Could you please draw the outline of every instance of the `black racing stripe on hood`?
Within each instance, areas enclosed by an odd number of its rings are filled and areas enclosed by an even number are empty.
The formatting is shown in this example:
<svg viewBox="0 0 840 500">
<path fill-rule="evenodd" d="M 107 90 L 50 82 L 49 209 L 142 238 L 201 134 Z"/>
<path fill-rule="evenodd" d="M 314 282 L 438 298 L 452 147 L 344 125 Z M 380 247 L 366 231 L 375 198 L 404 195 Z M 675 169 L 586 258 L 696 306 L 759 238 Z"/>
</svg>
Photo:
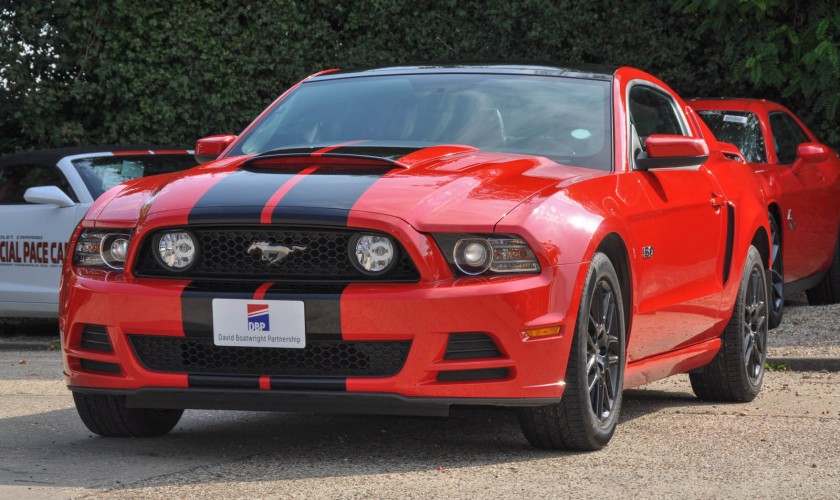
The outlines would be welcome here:
<svg viewBox="0 0 840 500">
<path fill-rule="evenodd" d="M 209 189 L 191 209 L 188 220 L 190 224 L 199 223 L 260 223 L 262 210 L 274 194 L 287 182 L 306 167 L 301 165 L 287 167 L 280 170 L 254 172 L 246 170 L 239 170 L 228 174 Z"/>
<path fill-rule="evenodd" d="M 303 178 L 280 199 L 272 214 L 272 223 L 288 223 L 327 224 L 346 226 L 349 213 L 360 197 L 378 180 L 394 168 L 387 166 L 364 167 L 359 166 L 325 165 Z"/>
<path fill-rule="evenodd" d="M 181 292 L 181 305 L 183 328 L 185 336 L 192 338 L 213 339 L 213 323 L 212 300 L 216 298 L 247 299 L 252 299 L 260 283 L 248 283 L 232 286 L 221 283 L 212 283 L 192 282 Z"/>
<path fill-rule="evenodd" d="M 320 339 L 328 338 L 341 339 L 341 323 L 340 302 L 343 291 L 348 286 L 344 284 L 311 285 L 305 284 L 275 284 L 267 290 L 263 300 L 299 300 L 304 302 L 305 320 L 305 327 L 307 338 L 311 335 L 317 335 Z"/>
</svg>

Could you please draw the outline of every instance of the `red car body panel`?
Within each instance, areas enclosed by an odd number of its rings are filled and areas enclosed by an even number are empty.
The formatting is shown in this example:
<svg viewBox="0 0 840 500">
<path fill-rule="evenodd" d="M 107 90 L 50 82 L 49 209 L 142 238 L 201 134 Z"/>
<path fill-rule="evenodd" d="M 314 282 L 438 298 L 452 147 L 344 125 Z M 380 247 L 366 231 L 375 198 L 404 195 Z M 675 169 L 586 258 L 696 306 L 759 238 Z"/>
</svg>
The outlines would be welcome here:
<svg viewBox="0 0 840 500">
<path fill-rule="evenodd" d="M 627 388 L 705 365 L 718 353 L 721 331 L 731 316 L 748 248 L 755 243 L 766 258 L 767 222 L 765 205 L 753 172 L 723 156 L 710 131 L 669 87 L 649 74 L 630 68 L 619 68 L 613 78 L 613 172 L 560 165 L 546 158 L 485 151 L 459 145 L 429 147 L 396 159 L 384 173 L 357 186 L 350 183 L 325 197 L 319 190 L 334 176 L 345 176 L 364 165 L 335 166 L 318 155 L 296 160 L 301 164 L 284 182 L 265 188 L 251 198 L 222 199 L 251 177 L 263 185 L 266 178 L 241 169 L 251 156 L 228 157 L 161 179 L 126 183 L 101 196 L 73 236 L 74 247 L 81 229 L 92 227 L 134 228 L 133 242 L 163 227 L 185 227 L 196 221 L 233 222 L 244 213 L 257 223 L 270 224 L 289 216 L 301 220 L 311 212 L 349 227 L 380 231 L 400 242 L 421 275 L 417 283 L 353 283 L 325 300 L 339 311 L 335 332 L 345 341 L 411 340 L 411 347 L 402 370 L 389 377 L 346 377 L 346 392 L 394 394 L 404 397 L 493 400 L 560 399 L 587 266 L 594 253 L 609 240 L 624 248 L 623 266 L 628 278 Z M 190 388 L 190 376 L 149 370 L 139 362 L 126 338 L 129 333 L 183 338 L 208 329 L 207 318 L 194 318 L 209 299 L 192 289 L 191 280 L 138 278 L 129 264 L 123 272 L 82 269 L 69 260 L 65 268 L 60 312 L 67 384 L 74 389 Z M 697 169 L 633 170 L 628 147 L 627 87 L 642 80 L 672 95 L 687 117 L 691 135 L 707 141 L 709 160 Z M 538 275 L 455 277 L 431 232 L 518 234 L 531 246 L 542 270 Z M 499 347 L 499 357 L 461 360 L 443 359 L 450 332 L 486 332 Z M 114 353 L 93 352 L 80 346 L 85 324 L 106 325 Z M 507 368 L 504 379 L 441 382 L 440 372 Z M 242 298 L 267 299 L 286 297 L 269 283 L 257 284 Z M 80 366 L 83 359 L 118 364 L 119 374 L 102 374 Z M 524 330 L 559 326 L 558 335 L 531 338 Z M 271 373 L 260 374 L 258 389 L 272 391 Z M 126 262 L 137 260 L 140 245 L 130 245 Z"/>
<path fill-rule="evenodd" d="M 770 113 L 781 112 L 792 118 L 813 144 L 820 142 L 800 119 L 787 108 L 771 101 L 754 99 L 699 99 L 690 101 L 690 106 L 696 110 L 750 112 L 757 116 L 764 142 L 766 163 L 749 163 L 760 182 L 770 211 L 777 217 L 782 238 L 784 277 L 786 283 L 804 280 L 826 271 L 834 255 L 840 223 L 840 159 L 835 151 L 831 151 L 826 160 L 815 162 L 799 158 L 792 164 L 779 163 L 769 119 Z"/>
</svg>

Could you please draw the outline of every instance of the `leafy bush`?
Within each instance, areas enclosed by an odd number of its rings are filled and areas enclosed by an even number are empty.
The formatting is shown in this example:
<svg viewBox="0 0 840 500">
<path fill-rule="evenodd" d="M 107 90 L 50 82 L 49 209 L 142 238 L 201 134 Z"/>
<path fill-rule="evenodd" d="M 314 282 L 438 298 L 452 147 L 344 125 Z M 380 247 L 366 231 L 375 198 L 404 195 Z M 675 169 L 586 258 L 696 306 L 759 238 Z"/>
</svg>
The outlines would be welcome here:
<svg viewBox="0 0 840 500">
<path fill-rule="evenodd" d="M 65 145 L 145 142 L 190 145 L 200 136 L 239 131 L 284 89 L 312 72 L 331 67 L 356 68 L 429 61 L 527 61 L 582 62 L 638 66 L 661 77 L 685 97 L 721 95 L 763 97 L 781 101 L 798 112 L 824 141 L 840 145 L 840 132 L 837 128 L 840 12 L 831 0 L 803 2 L 792 0 L 691 0 L 638 2 L 549 0 L 415 0 L 370 0 L 355 2 L 273 0 L 216 2 L 200 0 L 190 2 L 107 0 L 6 0 L 0 12 L 0 153 Z"/>
</svg>

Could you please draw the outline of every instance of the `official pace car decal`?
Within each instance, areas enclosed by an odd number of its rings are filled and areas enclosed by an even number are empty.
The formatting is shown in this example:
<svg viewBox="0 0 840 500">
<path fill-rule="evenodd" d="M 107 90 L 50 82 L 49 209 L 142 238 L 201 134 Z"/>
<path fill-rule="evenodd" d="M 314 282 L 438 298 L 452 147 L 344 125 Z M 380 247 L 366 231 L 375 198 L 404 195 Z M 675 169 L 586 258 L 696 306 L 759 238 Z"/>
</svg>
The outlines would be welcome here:
<svg viewBox="0 0 840 500">
<path fill-rule="evenodd" d="M 61 267 L 65 255 L 70 251 L 69 242 L 44 241 L 43 236 L 31 235 L 0 235 L 0 266 L 56 267 Z"/>
</svg>

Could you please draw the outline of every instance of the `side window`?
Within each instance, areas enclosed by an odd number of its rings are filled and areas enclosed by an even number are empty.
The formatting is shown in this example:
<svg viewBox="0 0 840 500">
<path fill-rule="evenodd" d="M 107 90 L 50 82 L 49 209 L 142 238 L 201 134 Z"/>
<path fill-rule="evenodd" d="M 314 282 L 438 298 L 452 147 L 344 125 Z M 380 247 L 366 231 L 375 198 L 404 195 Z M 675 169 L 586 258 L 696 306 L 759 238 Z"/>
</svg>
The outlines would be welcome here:
<svg viewBox="0 0 840 500">
<path fill-rule="evenodd" d="M 776 153 L 779 164 L 792 164 L 796 159 L 796 149 L 799 144 L 810 141 L 807 136 L 790 116 L 783 112 L 775 112 L 770 114 L 769 119 Z"/>
<path fill-rule="evenodd" d="M 40 165 L 10 165 L 0 168 L 0 204 L 26 204 L 24 194 L 29 187 L 48 186 L 57 186 L 75 201 L 77 200 L 65 177 L 57 167 Z"/>
<path fill-rule="evenodd" d="M 642 148 L 647 137 L 653 134 L 687 135 L 684 131 L 677 113 L 675 104 L 671 97 L 664 93 L 653 88 L 641 85 L 636 85 L 631 88 L 629 95 L 629 109 L 630 119 L 640 140 Z"/>
</svg>

